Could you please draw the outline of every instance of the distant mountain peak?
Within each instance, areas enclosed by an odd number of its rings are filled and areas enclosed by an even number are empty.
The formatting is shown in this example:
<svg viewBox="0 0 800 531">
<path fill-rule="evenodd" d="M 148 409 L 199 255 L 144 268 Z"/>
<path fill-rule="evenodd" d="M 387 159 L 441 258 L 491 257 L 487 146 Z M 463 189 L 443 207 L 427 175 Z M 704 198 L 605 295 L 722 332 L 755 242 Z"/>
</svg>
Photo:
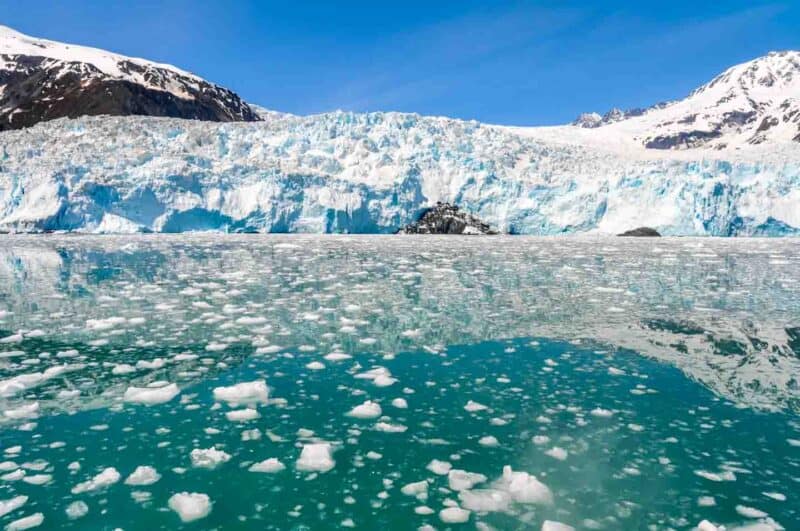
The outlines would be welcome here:
<svg viewBox="0 0 800 531">
<path fill-rule="evenodd" d="M 0 26 L 0 130 L 23 128 L 49 119 L 87 115 L 140 115 L 165 116 L 216 121 L 253 121 L 259 119 L 258 114 L 235 93 L 173 66 L 125 56 L 99 49 L 30 37 L 5 26 Z"/>
<path fill-rule="evenodd" d="M 583 115 L 572 124 L 586 128 L 611 127 L 632 135 L 648 149 L 688 149 L 702 147 L 718 149 L 774 141 L 780 142 L 793 141 L 800 142 L 800 52 L 788 50 L 771 52 L 759 58 L 731 67 L 690 93 L 685 99 L 656 105 L 647 109 L 635 109 L 628 111 L 611 110 L 599 120 L 582 118 L 590 115 Z"/>
</svg>

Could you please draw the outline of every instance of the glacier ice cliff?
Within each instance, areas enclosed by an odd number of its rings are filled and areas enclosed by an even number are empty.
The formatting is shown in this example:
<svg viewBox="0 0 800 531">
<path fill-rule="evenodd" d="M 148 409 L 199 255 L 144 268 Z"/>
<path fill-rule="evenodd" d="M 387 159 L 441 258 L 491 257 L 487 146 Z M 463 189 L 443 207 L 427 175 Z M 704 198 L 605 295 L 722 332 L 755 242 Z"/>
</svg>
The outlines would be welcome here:
<svg viewBox="0 0 800 531">
<path fill-rule="evenodd" d="M 773 236 L 798 234 L 800 222 L 800 144 L 764 145 L 727 150 L 668 153 L 615 148 L 571 138 L 580 127 L 510 128 L 444 118 L 397 113 L 333 113 L 303 117 L 272 113 L 262 122 L 222 124 L 154 117 L 88 117 L 50 121 L 26 129 L 0 133 L 0 231 L 149 232 L 213 231 L 240 232 L 392 233 L 415 220 L 423 210 L 439 201 L 455 204 L 504 232 L 516 234 L 559 234 L 589 231 L 614 234 L 646 224 L 665 235 Z"/>
</svg>

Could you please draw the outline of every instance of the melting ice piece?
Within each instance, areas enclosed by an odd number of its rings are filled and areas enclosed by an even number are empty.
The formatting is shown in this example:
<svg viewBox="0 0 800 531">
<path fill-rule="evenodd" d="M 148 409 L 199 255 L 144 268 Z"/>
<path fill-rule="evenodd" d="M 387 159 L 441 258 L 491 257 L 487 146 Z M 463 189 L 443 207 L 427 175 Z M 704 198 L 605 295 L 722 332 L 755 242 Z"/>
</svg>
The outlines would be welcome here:
<svg viewBox="0 0 800 531">
<path fill-rule="evenodd" d="M 448 483 L 451 490 L 458 491 L 470 490 L 474 485 L 484 482 L 488 479 L 485 475 L 477 473 L 473 473 L 458 469 L 451 469 L 448 474 Z"/>
<path fill-rule="evenodd" d="M 128 387 L 124 394 L 123 399 L 125 402 L 152 405 L 164 403 L 171 401 L 174 397 L 178 395 L 180 391 L 176 384 L 172 383 L 158 387 Z"/>
<path fill-rule="evenodd" d="M 503 512 L 508 511 L 512 500 L 511 495 L 507 492 L 495 489 L 477 489 L 475 490 L 464 490 L 459 493 L 459 498 L 463 507 L 472 511 L 481 512 Z"/>
<path fill-rule="evenodd" d="M 5 528 L 6 531 L 20 531 L 37 527 L 43 523 L 44 519 L 43 513 L 40 512 L 15 520 L 8 524 Z"/>
<path fill-rule="evenodd" d="M 0 500 L 0 517 L 1 517 L 17 509 L 25 504 L 28 500 L 28 496 L 23 495 L 19 495 L 5 500 Z"/>
<path fill-rule="evenodd" d="M 193 449 L 190 455 L 193 467 L 212 469 L 230 460 L 231 456 L 226 452 L 212 448 L 205 449 Z"/>
<path fill-rule="evenodd" d="M 376 402 L 369 400 L 351 409 L 347 414 L 347 416 L 364 419 L 368 419 L 380 417 L 382 413 L 380 405 Z"/>
<path fill-rule="evenodd" d="M 274 473 L 279 472 L 285 469 L 285 465 L 276 458 L 268 458 L 268 459 L 252 465 L 247 469 L 251 472 L 266 473 Z"/>
<path fill-rule="evenodd" d="M 263 403 L 267 402 L 269 390 L 264 379 L 250 382 L 244 382 L 225 387 L 218 387 L 213 390 L 213 396 L 216 401 L 226 402 L 230 405 L 246 404 Z"/>
<path fill-rule="evenodd" d="M 296 462 L 296 469 L 304 471 L 326 472 L 330 470 L 335 466 L 335 462 L 332 457 L 332 448 L 330 443 L 313 443 L 304 445 L 300 456 Z"/>
<path fill-rule="evenodd" d="M 211 502 L 208 495 L 200 493 L 194 493 L 182 492 L 176 494 L 169 498 L 168 504 L 171 509 L 176 512 L 183 522 L 189 522 L 206 517 L 211 511 Z"/>
<path fill-rule="evenodd" d="M 573 527 L 563 523 L 549 520 L 545 520 L 542 525 L 541 531 L 574 531 Z"/>
<path fill-rule="evenodd" d="M 160 474 L 156 470 L 156 469 L 150 466 L 138 466 L 126 479 L 124 483 L 127 485 L 136 486 L 144 486 L 154 484 L 161 478 Z"/>
<path fill-rule="evenodd" d="M 85 492 L 89 492 L 101 489 L 117 483 L 121 477 L 118 471 L 112 467 L 108 467 L 91 479 L 81 483 L 80 483 L 71 489 L 72 494 L 80 494 Z"/>
<path fill-rule="evenodd" d="M 493 485 L 496 489 L 508 492 L 514 501 L 520 503 L 540 504 L 547 505 L 554 503 L 552 493 L 548 487 L 534 476 L 525 472 L 514 472 L 510 466 L 504 466 L 502 477 L 495 481 Z"/>
<path fill-rule="evenodd" d="M 440 511 L 439 514 L 440 519 L 445 523 L 464 523 L 468 521 L 471 513 L 467 510 L 457 507 L 449 507 Z"/>
</svg>

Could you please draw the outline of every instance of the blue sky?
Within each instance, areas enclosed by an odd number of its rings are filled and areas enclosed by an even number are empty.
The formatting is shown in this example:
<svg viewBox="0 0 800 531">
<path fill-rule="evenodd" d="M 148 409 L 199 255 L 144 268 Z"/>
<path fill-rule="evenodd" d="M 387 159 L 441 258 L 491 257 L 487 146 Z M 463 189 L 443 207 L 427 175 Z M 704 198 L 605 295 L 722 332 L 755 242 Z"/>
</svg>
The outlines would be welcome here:
<svg viewBox="0 0 800 531">
<path fill-rule="evenodd" d="M 400 110 L 517 125 L 553 124 L 569 121 L 581 112 L 644 106 L 667 99 L 679 98 L 729 66 L 778 49 L 800 49 L 800 3 L 727 0 L 718 2 L 675 0 L 668 2 L 612 1 L 515 2 L 408 0 L 400 2 L 363 1 L 231 1 L 176 0 L 117 2 L 87 0 L 37 1 L 0 0 L 0 22 L 30 35 L 99 47 L 126 54 L 174 64 L 237 91 L 247 100 L 275 110 L 304 114 L 340 109 L 359 111 Z"/>
</svg>

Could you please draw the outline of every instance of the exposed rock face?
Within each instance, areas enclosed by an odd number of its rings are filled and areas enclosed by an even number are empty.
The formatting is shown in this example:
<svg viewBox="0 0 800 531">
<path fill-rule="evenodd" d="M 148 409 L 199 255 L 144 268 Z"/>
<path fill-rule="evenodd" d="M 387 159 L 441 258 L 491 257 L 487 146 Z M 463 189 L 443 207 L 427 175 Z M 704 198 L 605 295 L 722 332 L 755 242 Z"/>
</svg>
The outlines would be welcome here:
<svg viewBox="0 0 800 531">
<path fill-rule="evenodd" d="M 617 236 L 626 237 L 659 237 L 662 235 L 654 229 L 647 227 L 640 227 L 622 233 Z"/>
<path fill-rule="evenodd" d="M 425 211 L 418 221 L 403 228 L 397 233 L 404 234 L 451 234 L 474 235 L 495 235 L 499 233 L 486 224 L 478 218 L 461 210 L 457 206 L 446 203 L 437 203 L 436 206 Z"/>
<path fill-rule="evenodd" d="M 32 38 L 0 26 L 0 131 L 25 128 L 42 121 L 65 117 L 73 118 L 86 115 L 136 115 L 163 116 L 213 121 L 256 121 L 259 115 L 233 92 L 173 67 L 118 55 L 98 50 Z"/>
</svg>

